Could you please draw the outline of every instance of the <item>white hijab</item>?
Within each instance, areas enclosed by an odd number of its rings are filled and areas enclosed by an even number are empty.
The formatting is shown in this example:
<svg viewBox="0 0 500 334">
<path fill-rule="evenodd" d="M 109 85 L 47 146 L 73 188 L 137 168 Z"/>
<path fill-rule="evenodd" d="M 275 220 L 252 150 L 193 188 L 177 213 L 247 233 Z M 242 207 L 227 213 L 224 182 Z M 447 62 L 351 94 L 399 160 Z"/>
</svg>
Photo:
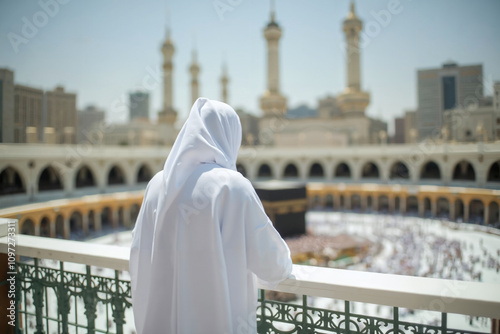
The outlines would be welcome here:
<svg viewBox="0 0 500 334">
<path fill-rule="evenodd" d="M 249 181 L 236 171 L 236 160 L 241 140 L 241 125 L 236 112 L 227 104 L 200 98 L 195 103 L 166 161 L 164 169 L 155 175 L 148 185 L 133 233 L 130 261 L 130 268 L 134 317 L 138 334 L 155 333 L 255 333 L 256 291 L 256 276 L 268 283 L 275 284 L 288 276 L 292 267 L 289 250 L 266 215 L 259 199 Z"/>
</svg>

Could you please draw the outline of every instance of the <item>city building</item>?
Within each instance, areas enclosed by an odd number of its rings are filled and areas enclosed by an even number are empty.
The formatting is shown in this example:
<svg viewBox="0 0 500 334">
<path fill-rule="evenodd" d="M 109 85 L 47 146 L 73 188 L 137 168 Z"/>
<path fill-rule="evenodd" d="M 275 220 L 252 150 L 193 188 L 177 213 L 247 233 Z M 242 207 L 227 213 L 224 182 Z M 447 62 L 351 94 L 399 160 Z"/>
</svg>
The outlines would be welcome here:
<svg viewBox="0 0 500 334">
<path fill-rule="evenodd" d="M 149 120 L 149 93 L 140 91 L 136 91 L 129 94 L 129 115 L 130 121 L 136 119 Z"/>
<path fill-rule="evenodd" d="M 92 144 L 96 144 L 101 143 L 102 139 L 100 135 L 96 138 L 93 132 L 101 126 L 105 120 L 105 111 L 99 109 L 95 106 L 89 106 L 78 113 L 78 142 L 88 142 Z"/>
<path fill-rule="evenodd" d="M 404 136 L 405 136 L 404 141 L 406 143 L 415 143 L 417 139 L 418 135 L 417 126 L 417 112 L 413 110 L 410 110 L 405 112 L 404 117 L 404 127 L 405 131 Z"/>
<path fill-rule="evenodd" d="M 473 105 L 480 105 L 484 98 L 482 81 L 483 73 L 482 65 L 475 65 L 459 66 L 457 63 L 451 62 L 443 64 L 442 68 L 428 69 L 418 70 L 418 107 L 417 111 L 418 115 L 417 119 L 418 137 L 420 141 L 426 138 L 440 137 L 443 124 L 443 116 L 445 110 L 468 108 Z"/>
<path fill-rule="evenodd" d="M 44 121 L 43 116 L 44 90 L 22 85 L 14 85 L 14 143 L 38 143 L 43 141 Z"/>
<path fill-rule="evenodd" d="M 5 143 L 10 143 L 14 142 L 14 72 L 8 69 L 0 68 L 0 142 Z"/>
<path fill-rule="evenodd" d="M 14 83 L 14 72 L 8 69 L 0 69 L 0 134 L 1 142 L 8 143 L 38 143 L 61 144 L 75 144 L 77 139 L 77 123 L 76 94 L 65 92 L 64 87 L 58 86 L 52 91 L 46 91 L 42 89 Z"/>
<path fill-rule="evenodd" d="M 442 139 L 460 142 L 479 142 L 500 140 L 500 109 L 495 109 L 496 105 L 495 97 L 498 93 L 498 83 L 494 83 L 492 87 L 493 96 L 483 97 L 478 104 L 471 104 L 466 107 L 462 106 L 452 109 L 444 111 L 443 118 L 443 122 Z"/>
<path fill-rule="evenodd" d="M 405 118 L 403 117 L 396 117 L 394 121 L 395 127 L 395 131 L 394 136 L 392 142 L 395 143 L 400 144 L 405 142 Z"/>
<path fill-rule="evenodd" d="M 500 111 L 500 82 L 495 82 L 494 85 L 493 103 L 495 111 Z"/>
<path fill-rule="evenodd" d="M 133 146 L 146 146 L 165 145 L 168 139 L 168 135 L 165 124 L 155 124 L 143 119 L 134 119 L 133 121 L 123 124 L 111 124 L 107 130 L 102 132 L 103 136 L 103 144 L 108 145 Z"/>
<path fill-rule="evenodd" d="M 77 121 L 76 94 L 72 93 L 66 93 L 63 86 L 58 86 L 52 91 L 48 91 L 45 93 L 46 99 L 46 113 L 45 126 L 54 129 L 55 143 L 58 144 L 72 144 L 76 143 L 77 135 Z M 49 143 L 52 143 L 52 140 L 45 140 Z"/>
</svg>

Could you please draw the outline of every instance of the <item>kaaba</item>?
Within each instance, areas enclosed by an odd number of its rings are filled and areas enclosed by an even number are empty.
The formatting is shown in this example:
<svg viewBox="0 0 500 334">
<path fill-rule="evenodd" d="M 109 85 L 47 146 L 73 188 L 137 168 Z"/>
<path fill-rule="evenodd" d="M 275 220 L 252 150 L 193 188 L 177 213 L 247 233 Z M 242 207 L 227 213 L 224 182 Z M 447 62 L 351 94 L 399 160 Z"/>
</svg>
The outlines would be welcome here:
<svg viewBox="0 0 500 334">
<path fill-rule="evenodd" d="M 302 183 L 272 180 L 264 182 L 255 182 L 253 185 L 263 205 L 267 215 L 268 215 L 277 231 L 284 237 L 300 235 L 306 233 L 305 214 L 307 209 L 308 201 L 307 203 L 306 185 Z"/>
</svg>

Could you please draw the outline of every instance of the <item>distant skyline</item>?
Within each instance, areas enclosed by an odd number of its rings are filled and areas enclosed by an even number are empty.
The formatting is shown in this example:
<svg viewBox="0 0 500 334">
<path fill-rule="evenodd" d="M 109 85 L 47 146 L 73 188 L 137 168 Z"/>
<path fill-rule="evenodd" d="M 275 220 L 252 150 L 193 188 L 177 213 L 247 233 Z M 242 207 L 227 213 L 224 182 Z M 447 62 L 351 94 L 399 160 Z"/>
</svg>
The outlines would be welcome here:
<svg viewBox="0 0 500 334">
<path fill-rule="evenodd" d="M 66 90 L 77 93 L 78 109 L 91 104 L 106 110 L 109 122 L 122 122 L 128 120 L 128 93 L 147 87 L 151 98 L 150 116 L 154 120 L 162 104 L 161 54 L 160 48 L 166 36 L 166 23 L 169 18 L 172 39 L 176 49 L 174 57 L 174 105 L 181 121 L 187 116 L 190 106 L 189 65 L 192 59 L 192 49 L 196 47 L 200 67 L 200 94 L 211 99 L 221 99 L 220 79 L 223 60 L 227 63 L 229 78 L 229 102 L 232 106 L 260 115 L 258 100 L 266 88 L 266 45 L 262 30 L 269 20 L 270 1 L 221 0 L 211 1 L 190 0 L 174 1 L 157 0 L 144 2 L 126 0 L 78 1 L 46 0 L 27 2 L 0 0 L 0 66 L 14 70 L 16 83 L 52 90 L 56 85 L 64 85 Z M 487 85 L 483 92 L 491 96 L 490 82 L 500 81 L 500 0 L 473 1 L 469 0 L 416 1 L 408 0 L 356 0 L 356 14 L 363 20 L 365 36 L 361 53 L 362 88 L 372 93 L 367 115 L 385 120 L 393 129 L 393 119 L 407 110 L 417 108 L 416 73 L 418 69 L 441 67 L 443 63 L 452 60 L 462 65 L 481 64 Z M 349 0 L 328 1 L 276 0 L 276 20 L 283 30 L 280 46 L 281 91 L 288 99 L 289 109 L 304 104 L 316 109 L 318 98 L 341 93 L 345 86 L 345 57 L 343 53 L 344 37 L 341 26 L 349 10 Z M 19 36 L 16 54 L 11 42 L 14 36 Z M 25 27 L 32 23 L 35 31 Z"/>
</svg>

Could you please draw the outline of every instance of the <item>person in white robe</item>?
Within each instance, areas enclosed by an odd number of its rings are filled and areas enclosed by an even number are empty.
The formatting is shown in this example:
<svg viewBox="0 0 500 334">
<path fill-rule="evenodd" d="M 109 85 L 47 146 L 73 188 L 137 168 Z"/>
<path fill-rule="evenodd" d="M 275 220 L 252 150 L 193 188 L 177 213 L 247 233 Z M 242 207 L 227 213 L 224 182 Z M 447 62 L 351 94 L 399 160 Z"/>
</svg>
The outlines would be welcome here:
<svg viewBox="0 0 500 334">
<path fill-rule="evenodd" d="M 184 333 L 189 334 L 256 333 L 257 278 L 272 288 L 291 274 L 292 266 L 289 249 L 266 215 L 260 200 L 250 182 L 236 170 L 236 161 L 241 142 L 242 131 L 239 117 L 228 104 L 199 97 L 195 103 L 168 156 L 163 169 L 154 176 L 147 186 L 142 205 L 134 228 L 130 256 L 130 268 L 133 310 L 137 334 Z"/>
</svg>

